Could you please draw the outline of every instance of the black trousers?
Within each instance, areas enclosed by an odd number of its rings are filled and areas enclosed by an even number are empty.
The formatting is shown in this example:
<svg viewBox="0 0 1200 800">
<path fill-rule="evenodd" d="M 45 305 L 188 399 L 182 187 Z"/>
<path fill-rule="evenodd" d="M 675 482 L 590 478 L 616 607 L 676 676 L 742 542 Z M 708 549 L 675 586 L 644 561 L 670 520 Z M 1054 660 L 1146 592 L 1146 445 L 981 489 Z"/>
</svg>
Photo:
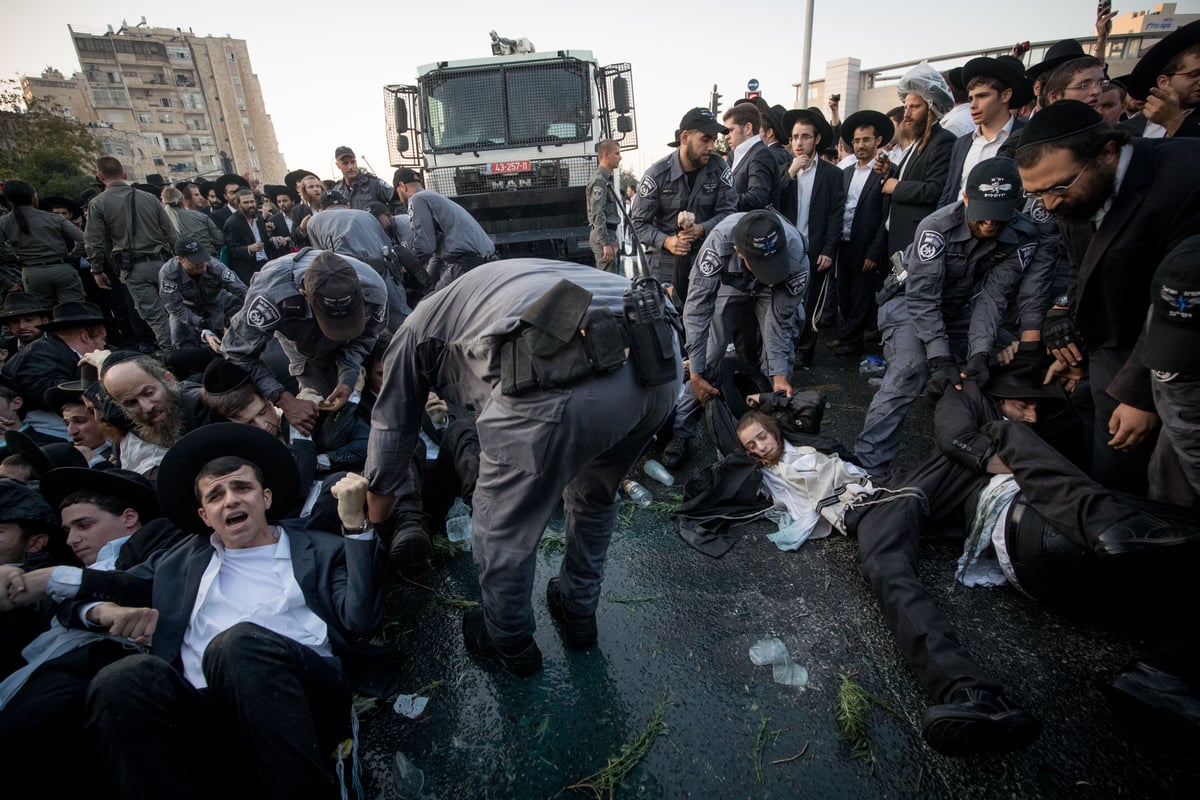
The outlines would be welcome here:
<svg viewBox="0 0 1200 800">
<path fill-rule="evenodd" d="M 428 467 L 422 489 L 422 497 L 425 513 L 429 516 L 431 529 L 435 532 L 444 532 L 446 517 L 456 498 L 461 497 L 466 505 L 470 506 L 479 472 L 480 448 L 477 428 L 473 417 L 469 414 L 452 420 L 442 434 L 438 455 L 433 464 Z"/>
<path fill-rule="evenodd" d="M 1112 437 L 1108 430 L 1110 417 L 1118 404 L 1105 390 L 1130 355 L 1129 349 L 1107 348 L 1096 348 L 1088 351 L 1089 382 L 1094 404 L 1092 471 L 1095 480 L 1111 490 L 1145 496 L 1148 489 L 1148 467 L 1157 439 L 1154 431 L 1139 445 L 1124 451 L 1117 450 L 1107 444 Z"/>
<path fill-rule="evenodd" d="M 103 669 L 92 682 L 86 697 L 85 732 L 100 763 L 106 766 L 123 799 L 243 797 L 272 798 L 333 798 L 341 795 L 330 757 L 336 745 L 350 734 L 351 696 L 339 670 L 306 646 L 245 621 L 216 636 L 203 656 L 203 670 L 209 687 L 197 691 L 180 672 L 158 657 L 138 654 Z"/>
<path fill-rule="evenodd" d="M 835 327 L 837 318 L 837 292 L 833 266 L 823 271 L 818 271 L 815 261 L 817 256 L 810 254 L 809 279 L 804 306 L 804 319 L 798 332 L 796 344 L 796 366 L 807 367 L 812 365 L 819 336 L 819 329 Z"/>
<path fill-rule="evenodd" d="M 884 265 L 877 265 L 875 269 L 867 272 L 862 271 L 862 258 L 850 259 L 850 255 L 862 249 L 843 241 L 840 246 L 836 268 L 837 307 L 839 312 L 838 339 L 854 346 L 861 347 L 864 333 L 875 322 L 876 310 L 875 296 L 877 288 L 877 277 Z"/>
</svg>

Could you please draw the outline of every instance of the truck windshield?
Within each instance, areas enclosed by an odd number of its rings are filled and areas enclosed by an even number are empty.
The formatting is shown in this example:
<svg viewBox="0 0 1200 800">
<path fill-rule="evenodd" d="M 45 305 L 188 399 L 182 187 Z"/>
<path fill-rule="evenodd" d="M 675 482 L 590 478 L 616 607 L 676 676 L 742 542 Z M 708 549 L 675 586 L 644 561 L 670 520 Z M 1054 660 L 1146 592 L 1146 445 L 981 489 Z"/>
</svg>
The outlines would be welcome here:
<svg viewBox="0 0 1200 800">
<path fill-rule="evenodd" d="M 507 65 L 430 73 L 422 81 L 427 125 L 432 149 L 436 151 L 461 151 L 560 143 L 587 139 L 591 133 L 590 98 L 586 63 L 570 60 L 524 65 Z"/>
</svg>

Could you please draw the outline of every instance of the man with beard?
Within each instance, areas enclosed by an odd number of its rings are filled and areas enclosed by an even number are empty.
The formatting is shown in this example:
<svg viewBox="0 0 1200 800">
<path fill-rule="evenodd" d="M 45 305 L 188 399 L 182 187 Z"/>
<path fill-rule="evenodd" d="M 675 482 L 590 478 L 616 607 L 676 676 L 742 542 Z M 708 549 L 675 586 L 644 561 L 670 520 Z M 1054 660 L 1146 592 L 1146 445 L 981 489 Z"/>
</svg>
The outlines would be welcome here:
<svg viewBox="0 0 1200 800">
<path fill-rule="evenodd" d="M 1200 228 L 1200 190 L 1191 171 L 1179 165 L 1200 162 L 1200 144 L 1186 139 L 1133 139 L 1126 131 L 1109 127 L 1098 113 L 1078 101 L 1063 100 L 1040 111 L 1024 130 L 1016 161 L 1028 195 L 1042 198 L 1045 208 L 1060 219 L 1070 258 L 1068 289 L 1047 314 L 1041 337 L 1057 360 L 1051 372 L 1060 373 L 1083 366 L 1085 354 L 1091 393 L 1095 407 L 1091 475 L 1108 488 L 1145 494 L 1146 469 L 1157 426 L 1150 377 L 1139 358 L 1153 272 L 1170 250 Z"/>
<path fill-rule="evenodd" d="M 290 239 L 295 224 L 292 218 L 292 211 L 299 198 L 295 190 L 285 186 L 272 186 L 267 188 L 269 195 L 274 202 L 278 212 L 270 218 L 269 222 L 272 228 L 270 232 L 275 236 L 282 236 Z"/>
<path fill-rule="evenodd" d="M 359 210 L 365 210 L 369 203 L 376 200 L 390 205 L 394 196 L 394 189 L 385 180 L 358 168 L 355 152 L 349 147 L 340 145 L 335 151 L 335 161 L 342 174 L 342 179 L 334 184 L 331 188 L 342 193 L 350 207 Z"/>
<path fill-rule="evenodd" d="M 4 346 L 7 351 L 7 358 L 15 357 L 19 350 L 30 344 L 44 335 L 38 326 L 50 321 L 50 309 L 37 301 L 32 295 L 22 292 L 12 292 L 5 297 L 0 317 L 0 323 L 6 327 L 11 338 L 6 338 Z"/>
<path fill-rule="evenodd" d="M 728 132 L 707 108 L 695 108 L 685 114 L 680 123 L 677 141 L 669 144 L 678 150 L 655 163 L 645 172 L 632 208 L 631 218 L 637 237 L 646 249 L 651 275 L 664 283 L 674 286 L 674 301 L 681 306 L 686 300 L 688 280 L 693 260 L 693 251 L 712 231 L 723 218 L 736 211 L 738 201 L 731 171 L 722 159 L 711 158 L 717 136 Z"/>
<path fill-rule="evenodd" d="M 224 235 L 229 261 L 229 266 L 243 283 L 248 285 L 256 272 L 269 261 L 283 254 L 284 248 L 290 246 L 290 240 L 283 236 L 271 236 L 266 227 L 266 223 L 258 212 L 258 205 L 254 193 L 248 189 L 241 189 L 236 192 L 235 200 L 239 213 L 229 218 L 224 225 Z"/>
<path fill-rule="evenodd" d="M 105 390 L 133 421 L 135 434 L 145 442 L 163 448 L 169 448 L 186 433 L 212 421 L 209 413 L 203 402 L 201 385 L 189 382 L 177 382 L 172 373 L 156 360 L 136 353 L 119 352 L 105 356 L 100 369 L 101 382 Z"/>
<path fill-rule="evenodd" d="M 854 448 L 860 464 L 874 474 L 884 472 L 899 450 L 902 424 L 909 407 L 930 380 L 940 394 L 952 386 L 960 391 L 964 380 L 986 383 L 989 363 L 1002 317 L 1023 276 L 1038 257 L 1038 231 L 1034 223 L 1017 212 L 1022 193 L 1018 170 L 1009 158 L 992 158 L 978 164 L 969 174 L 964 200 L 931 214 L 918 227 L 915 241 L 893 267 L 877 298 L 880 302 L 878 318 L 888 367 L 879 390 L 873 398 Z"/>
<path fill-rule="evenodd" d="M 1200 116 L 1194 112 L 1200 104 L 1200 20 L 1176 30 L 1156 44 L 1138 63 L 1129 77 L 1128 89 L 1133 98 L 1146 101 L 1142 113 L 1146 135 L 1150 134 L 1149 124 L 1153 125 L 1159 136 L 1200 137 Z"/>
</svg>

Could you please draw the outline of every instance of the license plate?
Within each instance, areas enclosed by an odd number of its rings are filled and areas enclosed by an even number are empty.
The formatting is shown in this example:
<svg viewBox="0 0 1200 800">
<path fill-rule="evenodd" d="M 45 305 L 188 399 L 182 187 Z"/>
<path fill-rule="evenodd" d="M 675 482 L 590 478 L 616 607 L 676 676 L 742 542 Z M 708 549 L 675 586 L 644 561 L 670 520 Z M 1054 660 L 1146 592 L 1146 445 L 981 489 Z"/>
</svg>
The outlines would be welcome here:
<svg viewBox="0 0 1200 800">
<path fill-rule="evenodd" d="M 516 161 L 496 162 L 487 164 L 487 174 L 511 174 L 531 171 L 531 161 L 527 160 Z"/>
</svg>

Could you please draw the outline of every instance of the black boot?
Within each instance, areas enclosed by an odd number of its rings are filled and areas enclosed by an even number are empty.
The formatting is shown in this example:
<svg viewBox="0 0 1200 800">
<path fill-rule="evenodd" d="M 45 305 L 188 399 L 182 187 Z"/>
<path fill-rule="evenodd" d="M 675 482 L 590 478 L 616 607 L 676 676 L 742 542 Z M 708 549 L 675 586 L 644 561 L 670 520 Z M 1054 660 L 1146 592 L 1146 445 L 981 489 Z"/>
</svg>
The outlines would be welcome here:
<svg viewBox="0 0 1200 800">
<path fill-rule="evenodd" d="M 685 464 L 690 457 L 690 453 L 691 447 L 690 438 L 675 436 L 663 452 L 663 464 L 669 470 L 676 470 Z"/>
<path fill-rule="evenodd" d="M 1026 747 L 1035 739 L 1040 731 L 1040 722 L 1029 713 L 1011 705 L 998 694 L 985 689 L 969 688 L 960 690 L 953 695 L 950 703 L 928 707 L 923 715 L 922 736 L 934 751 L 953 756 L 966 756 L 975 754 L 1008 752 Z"/>
<path fill-rule="evenodd" d="M 462 624 L 464 643 L 468 652 L 477 657 L 497 661 L 507 670 L 518 677 L 529 677 L 542 670 L 542 653 L 531 636 L 518 647 L 513 649 L 502 649 L 494 643 L 487 631 L 483 609 L 474 607 L 464 614 Z"/>
<path fill-rule="evenodd" d="M 552 617 L 560 626 L 566 643 L 573 649 L 588 649 L 596 644 L 598 636 L 595 614 L 587 616 L 577 616 L 568 612 L 563 605 L 558 576 L 549 580 L 546 591 L 547 606 Z"/>
<path fill-rule="evenodd" d="M 1103 691 L 1112 703 L 1132 719 L 1161 730 L 1167 728 L 1176 733 L 1185 733 L 1193 737 L 1200 736 L 1200 697 L 1195 688 L 1177 676 L 1140 661 L 1134 661 L 1124 668 Z"/>
</svg>

